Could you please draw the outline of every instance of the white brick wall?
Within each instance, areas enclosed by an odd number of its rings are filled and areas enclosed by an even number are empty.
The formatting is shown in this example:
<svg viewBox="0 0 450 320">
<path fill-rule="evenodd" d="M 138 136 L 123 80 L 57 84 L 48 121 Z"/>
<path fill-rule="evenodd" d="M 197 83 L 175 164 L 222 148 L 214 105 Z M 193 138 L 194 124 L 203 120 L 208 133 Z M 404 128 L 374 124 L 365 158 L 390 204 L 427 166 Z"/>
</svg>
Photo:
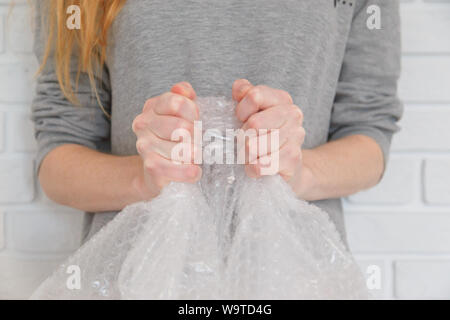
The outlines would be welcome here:
<svg viewBox="0 0 450 320">
<path fill-rule="evenodd" d="M 435 159 L 427 158 L 424 164 L 423 180 L 424 178 L 424 199 L 427 204 L 434 205 L 450 205 L 450 190 L 448 182 L 450 179 L 450 158 L 445 159 Z"/>
<path fill-rule="evenodd" d="M 405 113 L 401 123 L 402 131 L 394 137 L 391 159 L 384 178 L 379 186 L 351 197 L 345 202 L 346 220 L 349 242 L 351 247 L 364 269 L 370 263 L 379 264 L 383 274 L 382 289 L 375 292 L 375 297 L 389 298 L 450 298 L 450 113 L 450 38 L 447 33 L 450 28 L 450 0 L 411 0 L 402 2 L 403 71 L 399 87 L 400 95 L 405 105 Z"/>
<path fill-rule="evenodd" d="M 32 53 L 31 16 L 28 11 L 28 6 L 25 1 L 15 1 L 17 4 L 9 17 L 9 0 L 0 0 L 0 298 L 27 298 L 34 288 L 69 254 L 80 245 L 84 214 L 71 209 L 52 204 L 40 191 L 33 176 L 33 153 L 36 147 L 30 118 L 29 106 L 33 91 L 33 78 L 37 65 Z"/>
<path fill-rule="evenodd" d="M 378 266 L 381 273 L 381 288 L 373 291 L 376 298 L 450 298 L 450 71 L 450 0 L 402 0 L 403 46 L 403 70 L 399 91 L 405 103 L 405 115 L 401 123 L 403 130 L 394 139 L 391 159 L 384 178 L 379 186 L 351 197 L 345 201 L 346 216 L 349 242 L 364 272 L 372 265 Z M 33 76 L 37 65 L 31 54 L 31 34 L 28 27 L 27 4 L 19 0 L 11 16 L 7 19 L 9 0 L 0 0 L 0 298 L 24 298 L 68 254 L 79 245 L 84 216 L 79 212 L 52 204 L 40 191 L 32 175 L 32 159 L 35 148 L 29 116 L 29 104 L 33 90 Z"/>
<path fill-rule="evenodd" d="M 395 280 L 395 294 L 406 299 L 418 299 L 422 298 L 433 299 L 448 299 L 450 295 L 450 279 L 449 275 L 450 265 L 450 261 L 435 260 L 431 258 L 424 261 L 419 258 L 415 260 L 395 261 L 395 268 L 396 275 Z"/>
</svg>

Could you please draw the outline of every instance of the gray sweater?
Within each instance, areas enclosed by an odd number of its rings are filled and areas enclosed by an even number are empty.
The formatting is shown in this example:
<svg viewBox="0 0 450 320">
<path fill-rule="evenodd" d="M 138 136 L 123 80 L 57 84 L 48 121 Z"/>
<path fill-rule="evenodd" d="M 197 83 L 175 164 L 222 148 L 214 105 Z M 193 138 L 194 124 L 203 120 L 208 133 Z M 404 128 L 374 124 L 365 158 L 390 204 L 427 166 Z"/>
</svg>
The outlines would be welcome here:
<svg viewBox="0 0 450 320">
<path fill-rule="evenodd" d="M 48 65 L 38 79 L 37 90 L 32 106 L 38 150 L 36 168 L 48 152 L 61 144 L 74 143 L 118 155 L 136 154 L 135 137 L 131 129 L 132 120 L 141 112 L 145 100 L 169 90 L 172 85 L 180 81 L 190 81 L 199 96 L 223 95 L 231 97 L 231 85 L 235 79 L 246 78 L 255 84 L 263 84 L 288 91 L 304 113 L 306 134 L 305 148 L 313 148 L 329 141 L 350 135 L 361 134 L 371 137 L 380 145 L 386 161 L 392 135 L 397 129 L 396 122 L 403 111 L 396 95 L 396 85 L 400 69 L 399 1 L 389 0 L 212 0 L 208 1 L 198 0 L 169 1 L 165 0 L 128 0 L 110 30 L 107 62 L 102 79 L 98 84 L 101 100 L 113 117 L 109 120 L 104 115 L 91 91 L 86 75 L 81 76 L 77 94 L 83 106 L 74 106 L 61 94 L 52 64 Z M 337 227 L 345 238 L 341 204 L 339 198 L 315 202 L 330 214 Z M 371 3 L 381 7 L 381 29 L 369 30 L 365 23 L 370 16 L 365 10 Z M 115 213 L 95 215 L 91 234 L 113 217 Z M 44 37 L 37 26 L 37 38 L 35 49 L 38 58 L 42 58 Z M 73 70 L 76 75 L 76 62 L 74 58 Z"/>
</svg>

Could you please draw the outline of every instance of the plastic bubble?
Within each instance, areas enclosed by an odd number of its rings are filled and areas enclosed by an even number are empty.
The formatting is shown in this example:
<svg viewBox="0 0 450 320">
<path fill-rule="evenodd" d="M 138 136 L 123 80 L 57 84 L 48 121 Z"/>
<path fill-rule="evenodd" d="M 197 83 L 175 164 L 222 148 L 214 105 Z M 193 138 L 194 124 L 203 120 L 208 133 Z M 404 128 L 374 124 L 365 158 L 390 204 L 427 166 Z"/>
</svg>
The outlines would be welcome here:
<svg viewBox="0 0 450 320">
<path fill-rule="evenodd" d="M 128 206 L 87 242 L 33 293 L 32 299 L 359 299 L 368 297 L 364 279 L 352 256 L 346 248 L 328 214 L 317 207 L 297 198 L 282 178 L 278 176 L 268 176 L 257 179 L 247 177 L 242 164 L 227 163 L 203 163 L 203 176 L 197 184 L 171 183 L 152 201 L 138 203 Z M 199 98 L 197 102 L 200 109 L 204 131 L 215 129 L 208 134 L 215 137 L 205 142 L 203 148 L 224 153 L 223 159 L 237 151 L 225 135 L 226 129 L 233 129 L 241 127 L 234 114 L 234 103 L 223 98 Z M 81 289 L 69 289 L 66 284 L 68 276 L 65 269 L 71 265 L 79 265 L 81 272 Z"/>
</svg>

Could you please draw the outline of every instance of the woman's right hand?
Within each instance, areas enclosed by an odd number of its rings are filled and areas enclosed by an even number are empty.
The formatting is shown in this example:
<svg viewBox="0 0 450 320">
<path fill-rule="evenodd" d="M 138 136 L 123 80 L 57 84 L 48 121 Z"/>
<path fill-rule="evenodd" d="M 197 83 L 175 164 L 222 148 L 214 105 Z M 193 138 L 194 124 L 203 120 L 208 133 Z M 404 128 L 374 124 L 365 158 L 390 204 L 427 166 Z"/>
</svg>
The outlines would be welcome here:
<svg viewBox="0 0 450 320">
<path fill-rule="evenodd" d="M 185 81 L 173 86 L 170 91 L 147 100 L 141 113 L 133 121 L 132 128 L 137 137 L 136 148 L 143 161 L 143 174 L 136 180 L 136 187 L 145 201 L 159 194 L 163 187 L 172 181 L 193 183 L 199 180 L 201 176 L 201 168 L 193 162 L 194 146 L 191 145 L 192 154 L 190 163 L 180 163 L 172 160 L 172 149 L 180 142 L 172 139 L 173 132 L 177 129 L 186 129 L 191 135 L 191 141 L 193 143 L 194 121 L 199 119 L 199 112 L 198 107 L 194 101 L 196 94 L 191 85 Z"/>
</svg>

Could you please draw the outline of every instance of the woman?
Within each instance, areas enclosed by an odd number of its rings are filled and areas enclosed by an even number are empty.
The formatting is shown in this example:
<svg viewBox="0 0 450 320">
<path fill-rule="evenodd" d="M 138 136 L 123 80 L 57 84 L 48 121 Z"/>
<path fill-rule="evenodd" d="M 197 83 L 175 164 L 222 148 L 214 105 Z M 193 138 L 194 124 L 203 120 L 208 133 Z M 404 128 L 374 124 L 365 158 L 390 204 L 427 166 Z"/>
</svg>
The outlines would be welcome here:
<svg viewBox="0 0 450 320">
<path fill-rule="evenodd" d="M 246 128 L 280 128 L 280 164 L 278 173 L 285 179 L 300 198 L 313 202 L 328 212 L 345 239 L 345 235 L 340 198 L 378 184 L 385 167 L 392 135 L 397 129 L 396 122 L 401 114 L 401 107 L 396 96 L 396 86 L 400 66 L 398 1 L 351 0 L 347 1 L 315 0 L 252 1 L 248 0 L 218 1 L 143 1 L 135 0 L 75 1 L 81 8 L 81 30 L 66 29 L 66 9 L 73 1 L 47 0 L 48 8 L 39 8 L 46 22 L 43 28 L 39 23 L 35 48 L 38 58 L 46 64 L 39 77 L 33 110 L 38 145 L 37 168 L 41 185 L 48 196 L 56 202 L 96 214 L 90 233 L 96 231 L 128 204 L 153 198 L 171 181 L 195 182 L 201 177 L 201 168 L 194 164 L 177 165 L 170 160 L 171 149 L 176 142 L 170 140 L 171 132 L 180 127 L 192 130 L 193 121 L 199 117 L 195 96 L 227 95 L 237 101 L 236 114 Z M 370 17 L 366 10 L 374 2 L 381 8 L 381 29 L 369 29 L 365 24 Z M 253 179 L 260 176 L 259 164 L 247 164 L 246 171 Z"/>
</svg>

